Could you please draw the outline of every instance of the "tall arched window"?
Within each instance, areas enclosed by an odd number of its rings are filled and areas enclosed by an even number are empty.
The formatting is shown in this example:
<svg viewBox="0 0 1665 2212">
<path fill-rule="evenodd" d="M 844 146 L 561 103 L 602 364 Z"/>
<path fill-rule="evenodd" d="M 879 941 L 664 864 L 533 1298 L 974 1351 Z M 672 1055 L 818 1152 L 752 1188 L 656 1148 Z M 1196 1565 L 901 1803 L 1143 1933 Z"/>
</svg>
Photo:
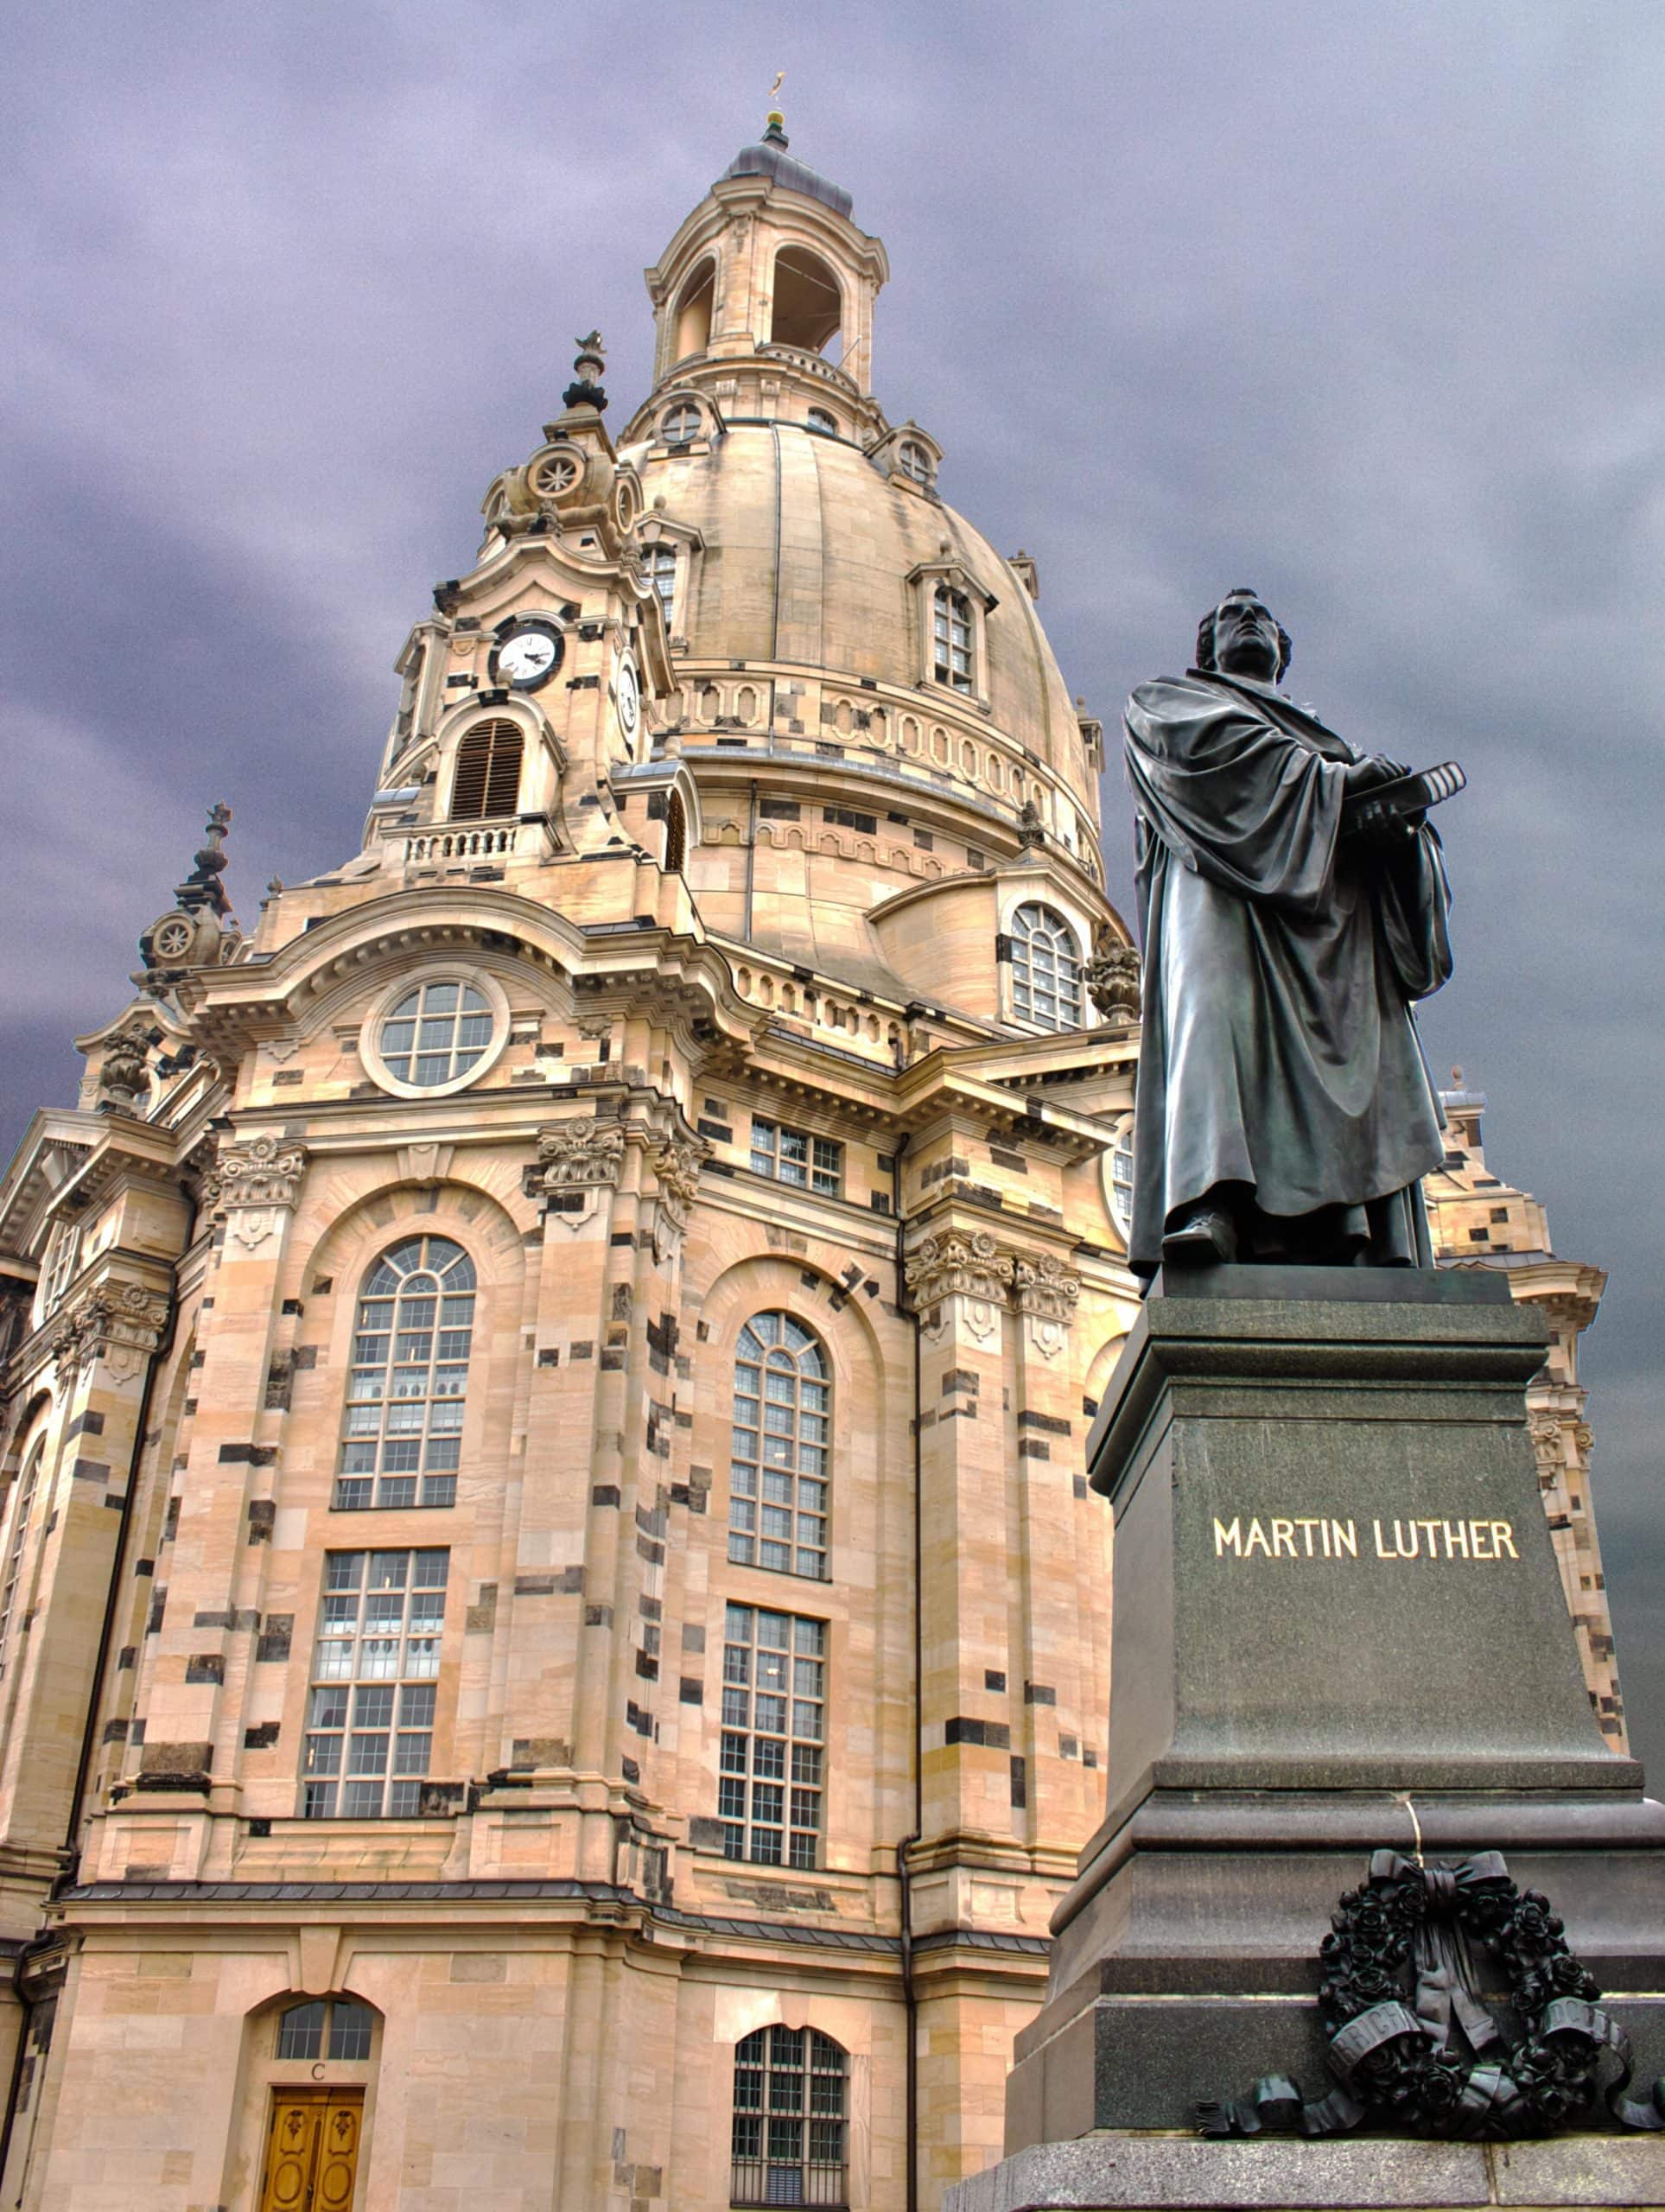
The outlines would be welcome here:
<svg viewBox="0 0 1665 2212">
<path fill-rule="evenodd" d="M 1064 918 L 1050 908 L 1033 903 L 1020 906 L 1014 916 L 1011 938 L 1014 1013 L 1018 1019 L 1050 1030 L 1059 1031 L 1081 1026 L 1082 1005 L 1080 960 L 1075 936 Z"/>
<path fill-rule="evenodd" d="M 1130 1236 L 1134 1198 L 1134 1116 L 1129 1113 L 1120 1122 L 1107 1163 L 1105 1190 L 1111 1215 L 1124 1240 Z"/>
<path fill-rule="evenodd" d="M 935 591 L 933 626 L 935 681 L 968 695 L 974 690 L 974 635 L 971 607 L 966 594 L 943 583 Z"/>
<path fill-rule="evenodd" d="M 475 1272 L 461 1247 L 439 1236 L 405 1239 L 382 1255 L 368 1273 L 361 1289 L 355 1329 L 341 1461 L 334 1503 L 338 1510 L 452 1505 L 454 1498 L 474 1308 Z"/>
<path fill-rule="evenodd" d="M 29 1528 L 45 1449 L 45 1439 L 40 1440 L 30 1452 L 16 1485 L 4 1558 L 3 1575 L 0 1577 L 0 1672 L 10 1662 L 13 1617 L 19 1594 Z"/>
<path fill-rule="evenodd" d="M 459 747 L 452 791 L 450 818 L 454 821 L 477 820 L 516 813 L 524 747 L 523 734 L 516 723 L 506 718 L 494 718 L 471 728 Z"/>
<path fill-rule="evenodd" d="M 731 1459 L 729 1558 L 732 1561 L 823 1580 L 827 1579 L 830 1369 L 824 1352 L 814 1337 L 784 1311 L 756 1314 L 740 1332 L 736 1357 Z"/>
<path fill-rule="evenodd" d="M 753 2031 L 736 2046 L 730 2202 L 735 2207 L 843 2206 L 848 2201 L 847 2145 L 849 2055 L 835 2041 L 815 2029 L 792 2029 L 778 2024 Z"/>
<path fill-rule="evenodd" d="M 687 833 L 686 812 L 681 793 L 672 790 L 667 800 L 664 860 L 664 868 L 670 873 L 681 873 L 685 864 Z"/>
</svg>

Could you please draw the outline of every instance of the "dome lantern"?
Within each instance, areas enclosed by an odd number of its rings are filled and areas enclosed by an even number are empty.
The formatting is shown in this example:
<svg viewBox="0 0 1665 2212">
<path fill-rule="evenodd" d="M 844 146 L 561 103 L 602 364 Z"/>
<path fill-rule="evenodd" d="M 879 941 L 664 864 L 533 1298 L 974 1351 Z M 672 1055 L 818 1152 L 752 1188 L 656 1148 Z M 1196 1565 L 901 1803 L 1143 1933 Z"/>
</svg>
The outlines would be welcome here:
<svg viewBox="0 0 1665 2212">
<path fill-rule="evenodd" d="M 786 383 L 818 382 L 861 402 L 871 393 L 872 306 L 889 272 L 883 246 L 853 223 L 851 195 L 793 157 L 778 112 L 772 112 L 761 140 L 741 149 L 678 231 L 658 264 L 645 273 L 657 326 L 655 384 L 733 378 L 740 364 L 765 363 Z"/>
</svg>

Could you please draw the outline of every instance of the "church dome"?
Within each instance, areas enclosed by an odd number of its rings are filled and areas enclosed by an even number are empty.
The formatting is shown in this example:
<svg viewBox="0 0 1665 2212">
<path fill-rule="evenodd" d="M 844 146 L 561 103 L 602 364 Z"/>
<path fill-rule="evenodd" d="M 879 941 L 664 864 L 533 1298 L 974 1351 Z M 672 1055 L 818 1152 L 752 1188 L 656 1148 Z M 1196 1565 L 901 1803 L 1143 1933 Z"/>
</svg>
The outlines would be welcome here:
<svg viewBox="0 0 1665 2212">
<path fill-rule="evenodd" d="M 812 423 L 813 398 L 774 418 L 726 421 L 701 394 L 701 433 L 679 444 L 652 435 L 625 450 L 641 473 L 647 507 L 698 536 L 702 549 L 673 614 L 678 657 L 690 664 L 793 669 L 879 691 L 895 715 L 891 743 L 903 750 L 900 722 L 911 717 L 925 732 L 906 751 L 954 775 L 977 760 L 969 779 L 981 798 L 1015 817 L 1027 799 L 1073 844 L 1096 814 L 1096 764 L 1032 598 L 1033 568 L 1014 569 L 970 523 L 908 472 L 936 473 L 935 447 L 910 424 L 871 450 Z M 964 646 L 941 636 L 941 601 L 967 628 Z M 663 398 L 660 416 L 676 433 L 688 425 Z M 1061 819 L 1069 801 L 1079 804 L 1077 821 Z"/>
</svg>

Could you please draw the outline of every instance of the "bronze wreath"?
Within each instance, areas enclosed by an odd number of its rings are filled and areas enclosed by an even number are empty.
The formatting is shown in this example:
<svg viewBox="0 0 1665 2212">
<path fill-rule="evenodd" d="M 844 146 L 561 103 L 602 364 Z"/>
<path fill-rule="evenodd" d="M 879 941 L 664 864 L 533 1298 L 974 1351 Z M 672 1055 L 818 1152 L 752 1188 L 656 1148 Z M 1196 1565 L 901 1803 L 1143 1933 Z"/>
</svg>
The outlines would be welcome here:
<svg viewBox="0 0 1665 2212">
<path fill-rule="evenodd" d="M 1196 2120 L 1206 2137 L 1288 2131 L 1317 2137 L 1348 2132 L 1369 2118 L 1409 2135 L 1491 2139 L 1547 2135 L 1596 2103 L 1602 2054 L 1613 2050 L 1620 2069 L 1602 2099 L 1607 2113 L 1626 2129 L 1665 2130 L 1665 2082 L 1656 2082 L 1648 2104 L 1626 2098 L 1633 2066 L 1628 2037 L 1596 2002 L 1602 1992 L 1566 1945 L 1562 1923 L 1540 1892 L 1519 1891 L 1497 1852 L 1435 1866 L 1384 1850 L 1373 1854 L 1365 1885 L 1344 1894 L 1320 1949 L 1319 2010 L 1329 2037 L 1327 2060 L 1337 2085 L 1322 2100 L 1305 2101 L 1298 2085 L 1282 2075 L 1264 2076 L 1244 2100 L 1199 2103 Z M 1507 1974 L 1510 2001 L 1527 2033 L 1511 2044 L 1474 1989 L 1470 1946 L 1495 1954 Z"/>
</svg>

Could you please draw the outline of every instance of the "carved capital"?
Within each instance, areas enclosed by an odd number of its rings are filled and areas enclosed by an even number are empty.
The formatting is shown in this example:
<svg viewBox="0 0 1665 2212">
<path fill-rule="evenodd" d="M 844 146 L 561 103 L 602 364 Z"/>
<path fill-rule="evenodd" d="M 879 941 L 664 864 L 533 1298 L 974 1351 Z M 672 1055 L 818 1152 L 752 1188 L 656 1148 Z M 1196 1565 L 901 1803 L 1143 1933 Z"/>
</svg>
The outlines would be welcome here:
<svg viewBox="0 0 1665 2212">
<path fill-rule="evenodd" d="M 625 1153 L 626 1135 L 622 1127 L 587 1117 L 551 1124 L 538 1133 L 538 1167 L 532 1180 L 534 1188 L 550 1192 L 618 1185 Z"/>
<path fill-rule="evenodd" d="M 256 1249 L 275 1232 L 282 1214 L 294 1210 L 308 1158 L 304 1146 L 293 1140 L 265 1135 L 220 1146 L 214 1168 L 219 1186 L 215 1205 L 229 1217 L 229 1233 L 251 1249 Z"/>
<path fill-rule="evenodd" d="M 926 1319 L 926 1334 L 938 1334 L 947 1323 L 938 1310 L 948 1299 L 958 1297 L 965 1301 L 964 1316 L 971 1332 L 981 1338 L 991 1333 L 1014 1269 L 1012 1257 L 999 1249 L 991 1234 L 980 1230 L 968 1236 L 957 1231 L 925 1238 L 904 1268 L 906 1282 L 916 1312 Z"/>
<path fill-rule="evenodd" d="M 86 1291 L 60 1314 L 51 1339 L 51 1348 L 62 1377 L 68 1382 L 101 1359 L 117 1380 L 136 1372 L 142 1361 L 154 1352 L 168 1319 L 170 1304 L 166 1295 L 138 1285 L 106 1283 Z"/>
<path fill-rule="evenodd" d="M 1050 1254 L 1031 1258 L 1020 1255 L 1014 1258 L 1014 1300 L 1019 1312 L 1068 1325 L 1073 1319 L 1082 1285 L 1081 1276 Z"/>
<path fill-rule="evenodd" d="M 296 1141 L 264 1135 L 245 1141 L 221 1145 L 216 1161 L 219 1204 L 228 1210 L 252 1207 L 294 1208 L 307 1160 L 305 1147 Z"/>
<path fill-rule="evenodd" d="M 1014 1259 L 1014 1302 L 1023 1320 L 1026 1339 L 1031 1349 L 1047 1360 L 1055 1359 L 1064 1348 L 1081 1289 L 1081 1276 L 1048 1253 L 1033 1257 L 1017 1255 Z"/>
</svg>

